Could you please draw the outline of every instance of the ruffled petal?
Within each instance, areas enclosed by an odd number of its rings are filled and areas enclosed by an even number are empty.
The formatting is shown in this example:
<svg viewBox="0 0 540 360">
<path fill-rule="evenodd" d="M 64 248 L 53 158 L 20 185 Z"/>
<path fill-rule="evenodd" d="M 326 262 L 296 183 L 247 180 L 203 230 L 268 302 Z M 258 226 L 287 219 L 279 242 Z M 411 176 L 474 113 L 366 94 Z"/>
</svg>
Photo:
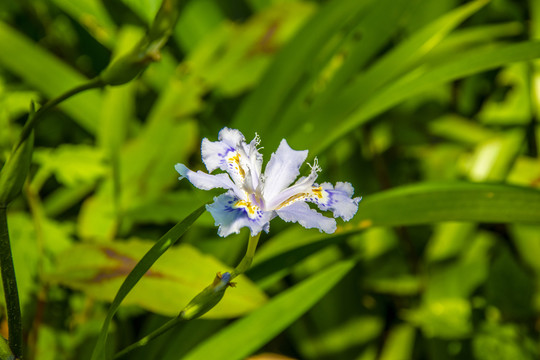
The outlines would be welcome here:
<svg viewBox="0 0 540 360">
<path fill-rule="evenodd" d="M 283 190 L 289 186 L 298 176 L 300 167 L 305 160 L 308 154 L 308 150 L 300 151 L 292 150 L 284 138 L 280 144 L 276 152 L 272 154 L 271 158 L 265 169 L 264 182 L 264 187 L 263 196 L 266 203 L 273 203 L 273 199 Z"/>
<path fill-rule="evenodd" d="M 218 138 L 219 141 L 213 142 L 204 137 L 201 146 L 201 151 L 202 159 L 209 172 L 211 172 L 218 168 L 227 171 L 228 167 L 226 159 L 232 156 L 234 156 L 236 151 L 241 148 L 243 142 L 245 144 L 245 138 L 239 130 L 224 127 L 219 133 Z"/>
<path fill-rule="evenodd" d="M 227 164 L 226 160 L 232 153 L 233 157 L 236 149 L 221 141 L 212 142 L 205 137 L 202 141 L 201 148 L 202 160 L 209 172 L 211 172 L 218 168 L 225 171 L 227 170 Z"/>
<path fill-rule="evenodd" d="M 243 134 L 238 130 L 225 127 L 219 132 L 218 137 L 218 139 L 231 147 L 236 148 L 238 148 L 242 142 L 245 142 L 245 138 Z"/>
<path fill-rule="evenodd" d="M 340 217 L 345 221 L 349 221 L 356 214 L 361 197 L 351 198 L 355 190 L 349 182 L 337 182 L 335 188 L 329 183 L 324 183 L 317 187 L 318 186 L 313 187 L 311 195 L 305 200 L 314 203 L 323 211 L 329 210 L 333 212 L 334 217 Z"/>
<path fill-rule="evenodd" d="M 290 222 L 297 222 L 306 228 L 316 228 L 325 233 L 334 233 L 337 227 L 335 219 L 326 217 L 319 213 L 315 210 L 310 208 L 308 204 L 304 202 L 295 202 L 276 211 L 278 216 L 285 221 Z"/>
<path fill-rule="evenodd" d="M 209 172 L 211 172 L 218 168 L 227 172 L 234 182 L 248 192 L 254 192 L 259 188 L 262 162 L 262 156 L 258 151 L 257 146 L 259 143 L 258 135 L 253 139 L 250 144 L 246 144 L 244 135 L 239 131 L 234 129 L 224 128 L 219 133 L 219 141 L 214 142 L 210 141 L 206 138 L 202 140 L 201 149 L 202 159 Z"/>
<path fill-rule="evenodd" d="M 208 174 L 201 171 L 194 172 L 190 170 L 183 164 L 176 164 L 175 169 L 180 175 L 179 180 L 186 178 L 196 187 L 203 190 L 208 190 L 216 188 L 221 188 L 229 190 L 233 190 L 236 195 L 240 198 L 245 199 L 245 193 L 234 184 L 228 175 L 223 173 L 214 175 Z"/>
<path fill-rule="evenodd" d="M 246 209 L 242 207 L 236 207 L 235 204 L 241 200 L 231 191 L 214 198 L 214 202 L 206 206 L 206 208 L 211 214 L 215 221 L 215 225 L 219 226 L 218 233 L 220 236 L 225 237 L 233 233 L 239 233 L 241 228 L 245 227 L 249 228 L 252 236 L 254 236 L 262 231 L 269 232 L 269 221 L 271 220 L 272 216 L 271 212 L 262 212 L 253 217 L 248 216 Z"/>
</svg>

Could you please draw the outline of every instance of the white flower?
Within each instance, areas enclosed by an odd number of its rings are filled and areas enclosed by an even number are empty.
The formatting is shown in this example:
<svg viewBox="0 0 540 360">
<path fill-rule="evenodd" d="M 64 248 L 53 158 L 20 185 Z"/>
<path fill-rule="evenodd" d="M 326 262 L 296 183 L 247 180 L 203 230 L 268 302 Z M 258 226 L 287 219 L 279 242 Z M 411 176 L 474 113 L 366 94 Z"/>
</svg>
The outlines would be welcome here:
<svg viewBox="0 0 540 360">
<path fill-rule="evenodd" d="M 336 219 L 326 217 L 308 206 L 308 202 L 314 203 L 323 211 L 329 210 L 333 212 L 334 217 L 339 217 L 348 222 L 356 213 L 361 197 L 351 198 L 354 190 L 350 183 L 338 182 L 335 187 L 329 183 L 315 184 L 317 174 L 320 170 L 316 159 L 308 176 L 301 177 L 294 183 L 299 174 L 299 169 L 307 157 L 308 151 L 297 151 L 290 148 L 284 138 L 276 151 L 271 157 L 262 175 L 262 157 L 257 148 L 259 141 L 258 135 L 248 145 L 242 133 L 235 129 L 224 128 L 219 132 L 218 141 L 213 142 L 203 138 L 201 149 L 202 159 L 209 173 L 219 168 L 227 173 L 212 175 L 201 171 L 193 172 L 182 164 L 176 164 L 175 169 L 181 175 L 179 179 L 186 178 L 199 189 L 208 190 L 215 188 L 227 189 L 227 192 L 214 198 L 214 202 L 206 207 L 219 227 L 218 234 L 223 237 L 239 232 L 242 227 L 249 227 L 253 236 L 262 231 L 269 232 L 269 223 L 276 215 L 288 222 L 297 222 L 307 228 L 316 228 L 327 233 L 333 233 L 336 229 Z"/>
</svg>

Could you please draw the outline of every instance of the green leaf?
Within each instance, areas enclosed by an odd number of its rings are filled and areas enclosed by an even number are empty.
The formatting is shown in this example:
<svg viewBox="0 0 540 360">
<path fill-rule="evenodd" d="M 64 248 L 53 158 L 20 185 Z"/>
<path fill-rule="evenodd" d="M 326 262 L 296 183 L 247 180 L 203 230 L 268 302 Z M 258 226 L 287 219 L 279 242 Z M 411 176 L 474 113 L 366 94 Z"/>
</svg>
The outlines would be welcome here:
<svg viewBox="0 0 540 360">
<path fill-rule="evenodd" d="M 101 185 L 95 195 L 85 200 L 79 215 L 79 233 L 84 238 L 113 239 L 120 215 L 117 210 L 122 210 L 122 214 L 129 214 L 133 209 L 140 215 L 145 206 L 155 204 L 156 200 L 162 198 L 171 186 L 178 182 L 178 175 L 174 170 L 173 164 L 180 162 L 185 162 L 189 154 L 195 149 L 197 141 L 195 122 L 191 120 L 176 121 L 173 113 L 163 117 L 151 117 L 139 135 L 126 144 L 119 155 L 119 176 L 118 183 L 114 183 L 110 177 Z M 122 218 L 124 228 L 119 230 L 128 230 L 135 220 L 126 216 Z"/>
<path fill-rule="evenodd" d="M 439 64 L 426 64 L 406 74 L 396 81 L 376 92 L 365 100 L 356 98 L 351 100 L 362 102 L 354 112 L 337 123 L 332 121 L 332 127 L 325 126 L 309 127 L 310 133 L 299 131 L 291 135 L 291 143 L 305 145 L 308 140 L 310 148 L 315 154 L 319 153 L 329 145 L 355 128 L 403 101 L 412 97 L 439 86 L 444 83 L 514 62 L 529 60 L 540 57 L 540 42 L 530 41 L 515 44 L 476 48 L 455 56 Z"/>
<path fill-rule="evenodd" d="M 190 52 L 197 46 L 200 41 L 204 39 L 206 35 L 224 21 L 225 17 L 219 5 L 214 0 L 200 0 L 187 2 L 180 15 L 175 31 L 174 36 L 184 50 Z"/>
<path fill-rule="evenodd" d="M 472 308 L 470 303 L 467 299 L 461 298 L 444 298 L 437 301 L 428 302 L 417 309 L 405 313 L 405 318 L 411 323 L 421 328 L 426 337 L 434 337 L 448 339 L 464 338 L 470 335 L 472 331 L 472 321 L 471 323 Z"/>
<path fill-rule="evenodd" d="M 463 51 L 479 44 L 485 44 L 503 38 L 513 37 L 522 34 L 526 28 L 522 22 L 510 22 L 506 23 L 486 24 L 478 26 L 472 26 L 456 30 L 443 40 L 433 51 L 429 56 L 430 62 L 434 59 L 442 59 L 458 52 Z"/>
<path fill-rule="evenodd" d="M 186 360 L 210 359 L 215 360 L 233 360 L 245 358 L 277 335 L 314 305 L 317 301 L 331 290 L 354 266 L 354 260 L 342 261 L 323 271 L 310 277 L 299 284 L 275 297 L 267 304 L 245 317 L 239 320 L 201 344 L 182 359 Z"/>
<path fill-rule="evenodd" d="M 486 140 L 495 136 L 495 133 L 477 123 L 467 119 L 465 119 L 455 115 L 447 115 L 432 121 L 428 124 L 428 128 L 431 134 L 460 143 L 473 145 Z"/>
<path fill-rule="evenodd" d="M 346 79 L 355 79 L 348 85 L 337 88 L 330 86 L 328 95 L 323 94 L 321 100 L 306 111 L 286 115 L 278 124 L 282 123 L 284 127 L 280 132 L 288 134 L 292 130 L 295 135 L 291 137 L 291 143 L 299 145 L 313 145 L 326 140 L 325 135 L 335 129 L 336 125 L 334 121 L 328 121 L 328 119 L 335 119 L 344 120 L 364 102 L 372 96 L 384 85 L 389 83 L 417 64 L 453 29 L 487 3 L 485 0 L 471 2 L 448 13 L 421 29 L 377 61 L 366 71 L 357 75 L 350 70 L 348 65 Z M 389 36 L 388 29 L 395 29 L 398 20 L 392 21 L 392 16 L 401 15 L 401 11 L 396 13 L 393 4 L 389 5 L 378 2 L 378 9 L 384 13 L 388 12 L 387 8 L 391 6 L 390 20 L 385 16 L 377 22 L 367 22 L 365 32 L 380 33 L 376 30 L 382 23 L 386 25 L 383 36 Z M 366 49 L 368 54 L 382 44 L 376 43 Z M 299 132 L 297 124 L 306 118 L 310 120 L 303 122 L 303 128 Z M 365 41 L 360 41 L 357 46 L 362 49 L 365 45 Z M 301 142 L 300 136 L 308 138 L 309 144 L 305 141 Z M 275 120 L 271 127 L 276 127 Z M 304 110 L 306 105 L 302 103 Z M 317 146 L 314 151 L 318 152 Z M 311 138 L 315 135 L 316 139 Z"/>
<path fill-rule="evenodd" d="M 354 94 L 360 99 L 376 90 L 383 85 L 388 83 L 402 74 L 413 65 L 418 63 L 425 56 L 429 53 L 455 28 L 466 19 L 483 7 L 489 1 L 483 0 L 470 2 L 446 14 L 432 22 L 415 33 L 408 39 L 399 44 L 386 55 L 373 64 L 368 70 L 358 76 L 354 83 L 347 88 L 344 92 L 344 98 Z"/>
<path fill-rule="evenodd" d="M 476 230 L 476 224 L 472 223 L 458 222 L 444 222 L 446 223 L 437 224 L 434 229 L 434 233 L 430 240 L 426 249 L 425 256 L 427 262 L 433 262 L 442 261 L 457 256 L 469 243 Z"/>
<path fill-rule="evenodd" d="M 189 72 L 185 79 L 181 79 L 184 84 L 178 84 L 175 88 L 192 93 L 199 88 L 206 91 L 210 88 L 216 88 L 220 95 L 233 96 L 256 84 L 263 73 L 267 68 L 276 53 L 307 19 L 312 14 L 314 7 L 311 3 L 300 2 L 273 6 L 262 12 L 255 15 L 241 25 L 225 22 L 210 33 L 190 52 L 182 67 Z"/>
<path fill-rule="evenodd" d="M 478 117 L 483 123 L 493 125 L 524 125 L 529 123 L 532 112 L 530 81 L 530 65 L 525 62 L 520 62 L 508 66 L 498 75 L 497 80 L 498 86 L 511 89 L 506 93 L 503 101 L 498 101 L 492 98 L 487 99 L 482 109 L 478 115 Z"/>
<path fill-rule="evenodd" d="M 253 267 L 249 272 L 250 277 L 266 286 L 276 280 L 275 275 L 283 276 L 288 272 L 284 270 L 310 255 L 330 245 L 343 242 L 348 234 L 375 226 L 397 226 L 426 224 L 449 221 L 481 222 L 488 223 L 540 223 L 540 190 L 504 185 L 450 182 L 448 183 L 427 183 L 405 186 L 365 197 L 360 203 L 358 213 L 352 221 L 339 227 L 335 234 L 328 235 L 311 232 L 311 236 L 306 236 L 307 231 L 291 229 L 290 234 L 284 233 L 275 246 L 267 250 L 263 248 Z"/>
<path fill-rule="evenodd" d="M 538 261 L 538 254 L 540 254 L 540 226 L 534 225 L 513 224 L 509 228 L 512 235 L 512 239 L 515 247 L 520 256 L 521 260 L 531 269 L 537 274 L 540 274 L 540 264 Z"/>
<path fill-rule="evenodd" d="M 379 359 L 384 360 L 405 360 L 413 358 L 413 354 L 415 338 L 415 328 L 407 324 L 400 324 L 393 327 L 389 333 L 385 343 L 385 345 Z"/>
<path fill-rule="evenodd" d="M 143 20 L 148 24 L 150 24 L 154 18 L 160 6 L 161 2 L 160 0 L 122 0 L 122 2 L 132 10 L 136 14 Z"/>
<path fill-rule="evenodd" d="M 389 226 L 426 224 L 444 221 L 463 221 L 493 223 L 536 223 L 540 222 L 540 191 L 536 189 L 504 185 L 451 182 L 449 183 L 424 183 L 400 187 L 365 197 L 360 204 L 358 212 L 352 224 L 345 224 L 342 229 L 351 230 L 356 227 L 365 228 L 372 226 Z"/>
<path fill-rule="evenodd" d="M 178 240 L 191 226 L 204 211 L 206 207 L 202 206 L 182 221 L 177 224 L 158 240 L 153 247 L 149 250 L 128 275 L 118 291 L 110 307 L 98 338 L 97 343 L 92 355 L 93 360 L 100 360 L 105 358 L 105 349 L 109 326 L 112 319 L 122 302 L 137 283 L 147 272 L 150 268 L 165 252 L 169 248 L 178 241 Z"/>
<path fill-rule="evenodd" d="M 486 297 L 490 305 L 495 306 L 502 314 L 503 318 L 512 319 L 520 319 L 525 320 L 530 318 L 536 312 L 533 308 L 533 300 L 535 293 L 536 279 L 518 263 L 512 254 L 508 250 L 504 249 L 493 262 L 489 277 L 486 283 Z"/>
<path fill-rule="evenodd" d="M 62 0 L 53 0 L 54 3 L 69 15 L 82 26 L 86 28 L 93 37 L 100 42 L 106 45 L 111 45 L 115 36 L 116 26 L 110 17 L 103 3 L 99 0 L 80 0 L 76 1 Z"/>
<path fill-rule="evenodd" d="M 291 94 L 295 85 L 304 74 L 306 63 L 310 63 L 334 34 L 359 13 L 366 5 L 367 1 L 349 1 L 345 2 L 329 2 L 318 10 L 296 35 L 281 51 L 265 74 L 258 87 L 243 104 L 233 121 L 233 126 L 242 129 L 247 136 L 254 131 L 262 132 L 263 129 L 270 126 L 283 104 Z M 256 123 L 252 119 L 257 119 Z"/>
<path fill-rule="evenodd" d="M 272 241 L 278 245 L 268 249 L 261 249 L 262 251 L 255 256 L 255 263 L 248 272 L 249 277 L 258 283 L 261 287 L 266 287 L 272 284 L 290 272 L 290 268 L 309 256 L 310 255 L 331 245 L 341 243 L 347 238 L 344 236 L 335 236 L 323 235 L 316 231 L 307 231 L 301 227 L 296 227 L 282 235 L 278 235 L 277 241 Z"/>
<path fill-rule="evenodd" d="M 188 244 L 182 244 L 168 250 L 139 281 L 137 285 L 124 300 L 123 304 L 134 304 L 158 314 L 172 317 L 177 315 L 186 304 L 211 282 L 217 272 L 233 271 L 212 257 L 201 254 L 197 249 Z M 133 239 L 126 241 L 103 244 L 83 243 L 73 246 L 58 256 L 56 270 L 48 277 L 50 281 L 83 291 L 91 297 L 99 300 L 112 301 L 120 286 L 137 262 L 152 246 L 154 242 Z M 239 278 L 239 286 L 229 293 L 207 316 L 211 318 L 224 318 L 238 316 L 251 311 L 261 305 L 267 297 L 244 276 Z"/>
<path fill-rule="evenodd" d="M 67 144 L 52 148 L 45 148 L 37 149 L 34 155 L 34 161 L 42 166 L 44 171 L 48 171 L 54 174 L 58 182 L 70 187 L 92 183 L 103 177 L 107 174 L 107 167 L 105 163 L 105 159 L 102 151 L 93 147 L 81 144 L 79 145 L 72 145 Z"/>
<path fill-rule="evenodd" d="M 503 181 L 507 176 L 520 152 L 523 147 L 525 136 L 525 131 L 521 129 L 507 131 L 501 135 L 497 136 L 478 144 L 469 162 L 468 177 L 474 181 Z"/>
<path fill-rule="evenodd" d="M 485 323 L 480 326 L 479 330 L 473 339 L 472 345 L 474 358 L 480 360 L 493 360 L 496 353 L 496 359 L 501 360 L 510 360 L 517 359 L 528 360 L 537 359 L 539 354 L 537 342 L 524 333 L 524 329 L 521 325 L 511 323 L 507 324 Z"/>
<path fill-rule="evenodd" d="M 401 19 L 409 15 L 412 7 L 411 1 L 397 0 L 380 0 L 369 4 L 359 17 L 344 29 L 345 36 L 338 31 L 335 36 L 321 48 L 330 53 L 323 57 L 320 55 L 321 49 L 315 55 L 318 61 L 310 67 L 310 72 L 304 75 L 305 81 L 300 85 L 296 86 L 294 94 L 295 98 L 284 103 L 285 108 L 282 113 L 272 119 L 271 123 L 265 124 L 257 123 L 257 132 L 261 134 L 266 142 L 278 144 L 282 135 L 297 131 L 299 122 L 304 126 L 316 126 L 328 124 L 328 119 L 335 117 L 337 112 L 346 109 L 340 106 L 331 109 L 322 116 L 321 109 L 329 109 L 325 104 L 332 103 L 338 93 L 341 100 L 344 87 L 350 89 L 349 93 L 355 100 L 361 98 L 363 93 L 369 93 L 370 83 L 386 79 L 388 74 L 394 74 L 394 70 L 401 71 L 409 64 L 402 59 L 388 67 L 386 63 L 382 60 L 383 71 L 368 71 L 369 75 L 365 73 L 358 76 L 358 72 L 382 49 L 400 29 L 399 25 Z M 344 37 L 338 45 L 333 44 L 340 36 Z M 415 54 L 418 49 L 414 48 L 407 55 Z M 312 102 L 315 104 L 306 109 L 306 105 Z M 304 66 L 297 71 L 306 71 Z M 376 62 L 374 68 L 382 62 Z M 352 82 L 357 85 L 348 85 Z"/>
<path fill-rule="evenodd" d="M 22 78 L 28 83 L 45 94 L 49 98 L 55 97 L 75 87 L 87 82 L 86 78 L 22 35 L 2 22 L 0 22 L 0 43 L 3 44 L 0 53 L 0 66 L 8 69 Z M 97 90 L 86 91 L 62 103 L 58 106 L 74 119 L 79 125 L 92 134 L 96 132 L 101 106 L 101 97 Z"/>
</svg>

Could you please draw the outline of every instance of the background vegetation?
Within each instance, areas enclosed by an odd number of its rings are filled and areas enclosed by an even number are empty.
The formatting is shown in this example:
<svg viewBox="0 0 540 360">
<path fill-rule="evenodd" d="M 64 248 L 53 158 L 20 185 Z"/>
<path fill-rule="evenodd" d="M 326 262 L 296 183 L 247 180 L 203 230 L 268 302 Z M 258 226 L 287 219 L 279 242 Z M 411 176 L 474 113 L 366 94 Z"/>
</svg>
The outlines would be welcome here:
<svg viewBox="0 0 540 360">
<path fill-rule="evenodd" d="M 21 193 L 8 207 L 8 221 L 23 318 L 25 359 L 90 359 L 110 305 L 126 275 L 161 236 L 216 194 L 194 189 L 187 181 L 179 182 L 172 165 L 179 162 L 202 169 L 199 148 L 202 137 L 214 140 L 222 126 L 239 128 L 249 140 L 258 132 L 266 160 L 284 137 L 294 149 L 307 149 L 320 160 L 322 181 L 349 181 L 363 198 L 356 217 L 331 236 L 274 220 L 269 233 L 262 236 L 253 267 L 205 318 L 180 324 L 151 343 L 124 356 L 130 359 L 241 359 L 258 353 L 274 353 L 298 359 L 537 359 L 540 355 L 540 173 L 538 120 L 540 68 L 540 3 L 536 1 L 381 0 L 339 1 L 194 0 L 181 2 L 179 17 L 171 37 L 144 74 L 122 85 L 84 91 L 46 112 L 36 124 L 34 149 L 29 175 Z M 99 75 L 109 63 L 139 44 L 161 4 L 156 0 L 27 0 L 0 2 L 0 158 L 3 164 L 18 140 L 32 101 L 39 105 Z M 222 239 L 207 212 L 146 273 L 123 302 L 110 326 L 106 350 L 109 356 L 151 332 L 176 314 L 220 272 L 235 266 L 245 251 L 248 232 Z M 8 337 L 5 305 L 1 332 Z"/>
</svg>

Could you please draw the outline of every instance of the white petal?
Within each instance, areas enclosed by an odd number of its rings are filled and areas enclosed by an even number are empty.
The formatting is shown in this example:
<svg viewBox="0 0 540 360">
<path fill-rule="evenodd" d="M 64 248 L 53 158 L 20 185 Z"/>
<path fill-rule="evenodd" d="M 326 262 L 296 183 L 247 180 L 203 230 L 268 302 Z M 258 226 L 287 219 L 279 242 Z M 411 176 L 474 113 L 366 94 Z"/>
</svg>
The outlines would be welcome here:
<svg viewBox="0 0 540 360">
<path fill-rule="evenodd" d="M 279 217 L 288 222 L 297 222 L 306 228 L 316 228 L 327 233 L 334 233 L 336 229 L 336 221 L 332 218 L 326 217 L 319 213 L 315 210 L 310 208 L 308 204 L 304 202 L 295 202 L 276 211 Z"/>
<path fill-rule="evenodd" d="M 262 161 L 262 155 L 258 152 L 257 147 L 259 140 L 257 136 L 250 144 L 246 144 L 245 139 L 241 132 L 234 129 L 225 128 L 220 131 L 219 137 L 219 141 L 213 142 L 205 138 L 202 142 L 201 147 L 202 158 L 209 172 L 211 172 L 218 168 L 227 172 L 238 187 L 250 192 L 254 192 L 259 186 Z"/>
<path fill-rule="evenodd" d="M 354 189 L 350 183 L 344 182 L 337 182 L 335 188 L 329 183 L 324 183 L 319 187 L 314 187 L 312 190 L 312 195 L 305 200 L 314 203 L 323 211 L 329 210 L 333 212 L 334 217 L 340 217 L 345 221 L 349 221 L 356 213 L 358 209 L 358 204 L 362 197 L 351 198 L 354 192 Z"/>
<path fill-rule="evenodd" d="M 245 139 L 242 133 L 238 130 L 225 127 L 219 132 L 218 139 L 219 141 L 212 142 L 206 138 L 203 139 L 201 146 L 201 153 L 203 161 L 209 172 L 211 172 L 218 168 L 228 172 L 228 165 L 226 159 L 234 155 L 243 148 L 243 144 L 245 144 Z"/>
<path fill-rule="evenodd" d="M 247 214 L 244 208 L 238 208 L 233 205 L 239 200 L 235 195 L 231 191 L 214 198 L 214 202 L 206 206 L 207 210 L 211 213 L 215 221 L 215 225 L 219 226 L 218 233 L 220 236 L 225 237 L 233 233 L 239 233 L 241 228 L 245 227 L 249 227 L 252 237 L 263 230 L 267 232 L 269 231 L 269 222 L 271 219 L 271 213 L 262 213 L 258 218 L 250 218 Z"/>
<path fill-rule="evenodd" d="M 180 180 L 186 178 L 196 187 L 203 190 L 208 190 L 216 188 L 221 188 L 229 190 L 233 190 L 239 198 L 245 198 L 245 193 L 235 185 L 227 174 L 223 173 L 215 175 L 208 174 L 201 171 L 194 172 L 188 169 L 185 165 L 181 164 L 175 164 L 175 170 L 181 175 L 179 178 Z"/>
<path fill-rule="evenodd" d="M 209 172 L 211 172 L 218 168 L 219 168 L 225 171 L 227 170 L 226 158 L 232 153 L 234 154 L 236 150 L 235 148 L 231 147 L 224 142 L 220 141 L 213 142 L 208 140 L 207 138 L 204 138 L 201 145 L 201 149 L 202 159 L 205 165 Z"/>
<path fill-rule="evenodd" d="M 273 198 L 290 185 L 299 175 L 299 168 L 305 160 L 308 154 L 308 150 L 300 151 L 293 150 L 287 143 L 283 138 L 276 152 L 272 154 L 271 158 L 265 169 L 264 184 L 264 188 L 263 195 L 266 203 L 273 203 Z"/>
<path fill-rule="evenodd" d="M 236 129 L 232 129 L 225 127 L 219 132 L 218 136 L 218 140 L 222 141 L 229 146 L 234 148 L 238 148 L 242 142 L 245 142 L 245 138 L 243 134 L 238 130 Z"/>
<path fill-rule="evenodd" d="M 294 185 L 283 190 L 274 196 L 265 203 L 265 208 L 268 210 L 276 210 L 298 201 L 305 201 L 305 199 L 311 196 L 311 191 L 313 184 L 317 177 L 317 174 L 320 170 L 316 160 L 314 164 L 311 168 L 311 172 L 308 176 L 299 178 Z"/>
</svg>

